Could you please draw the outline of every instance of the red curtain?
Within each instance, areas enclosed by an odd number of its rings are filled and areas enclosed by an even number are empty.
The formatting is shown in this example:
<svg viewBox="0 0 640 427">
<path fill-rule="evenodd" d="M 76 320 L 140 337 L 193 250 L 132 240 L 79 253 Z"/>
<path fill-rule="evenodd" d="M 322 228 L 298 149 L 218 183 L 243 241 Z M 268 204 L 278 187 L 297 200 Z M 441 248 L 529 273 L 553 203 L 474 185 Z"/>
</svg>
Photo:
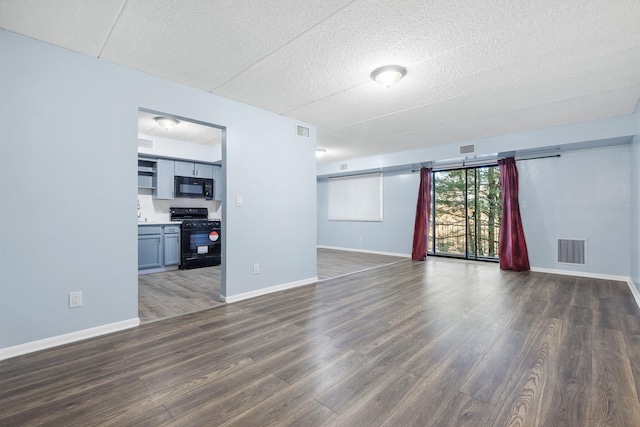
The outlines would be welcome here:
<svg viewBox="0 0 640 427">
<path fill-rule="evenodd" d="M 420 181 L 414 230 L 412 253 L 412 260 L 422 261 L 426 260 L 427 253 L 428 235 L 430 214 L 431 196 L 431 168 L 420 168 Z"/>
<path fill-rule="evenodd" d="M 503 202 L 499 241 L 499 255 L 500 269 L 504 270 L 525 271 L 530 270 L 528 255 L 524 233 L 522 225 L 518 199 L 518 174 L 515 159 L 512 157 L 498 160 L 502 189 L 502 200 Z"/>
</svg>

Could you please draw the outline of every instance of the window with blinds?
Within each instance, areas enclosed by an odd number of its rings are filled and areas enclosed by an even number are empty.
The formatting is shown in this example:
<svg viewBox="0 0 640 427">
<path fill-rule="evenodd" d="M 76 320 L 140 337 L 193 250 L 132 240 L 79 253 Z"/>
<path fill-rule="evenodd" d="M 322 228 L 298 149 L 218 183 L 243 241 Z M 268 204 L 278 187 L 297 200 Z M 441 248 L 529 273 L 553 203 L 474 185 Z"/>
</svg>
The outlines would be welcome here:
<svg viewBox="0 0 640 427">
<path fill-rule="evenodd" d="M 381 222 L 383 219 L 383 184 L 382 173 L 372 173 L 345 177 L 333 178 L 328 179 L 328 219 L 335 221 L 362 221 Z"/>
</svg>

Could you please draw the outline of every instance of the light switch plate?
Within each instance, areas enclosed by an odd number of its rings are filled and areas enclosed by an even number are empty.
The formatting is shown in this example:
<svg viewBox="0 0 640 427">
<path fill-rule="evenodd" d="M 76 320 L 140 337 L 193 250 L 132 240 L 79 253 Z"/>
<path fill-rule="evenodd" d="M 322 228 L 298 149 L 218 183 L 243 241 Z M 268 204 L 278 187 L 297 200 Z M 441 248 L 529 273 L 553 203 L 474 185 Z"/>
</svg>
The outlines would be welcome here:
<svg viewBox="0 0 640 427">
<path fill-rule="evenodd" d="M 243 197 L 241 195 L 237 195 L 236 198 L 236 206 L 238 207 L 242 207 L 243 205 Z"/>
</svg>

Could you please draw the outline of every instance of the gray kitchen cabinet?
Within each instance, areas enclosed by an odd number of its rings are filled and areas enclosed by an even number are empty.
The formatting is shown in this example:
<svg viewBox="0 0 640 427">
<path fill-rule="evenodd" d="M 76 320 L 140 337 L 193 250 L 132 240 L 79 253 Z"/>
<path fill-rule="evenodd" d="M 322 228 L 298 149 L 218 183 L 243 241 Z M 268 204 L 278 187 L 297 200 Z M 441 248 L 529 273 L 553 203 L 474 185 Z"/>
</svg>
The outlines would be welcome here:
<svg viewBox="0 0 640 427">
<path fill-rule="evenodd" d="M 223 200 L 223 185 L 224 179 L 222 168 L 223 167 L 216 165 L 213 166 L 214 174 L 214 200 Z"/>
<path fill-rule="evenodd" d="M 202 178 L 207 178 L 211 179 L 214 178 L 214 174 L 213 165 L 207 164 L 194 163 L 194 167 L 196 174 L 196 176 Z"/>
<path fill-rule="evenodd" d="M 158 159 L 156 166 L 156 188 L 153 197 L 157 199 L 174 199 L 174 160 Z"/>
<path fill-rule="evenodd" d="M 138 188 L 152 189 L 155 188 L 156 170 L 156 159 L 138 158 Z"/>
<path fill-rule="evenodd" d="M 180 256 L 181 252 L 180 243 L 180 226 L 176 224 L 156 224 L 152 225 L 140 224 L 138 227 L 138 269 L 140 270 L 157 267 L 162 267 L 179 265 L 181 260 Z"/>
<path fill-rule="evenodd" d="M 164 226 L 164 266 L 174 265 L 178 265 L 180 262 L 180 241 L 179 226 L 175 225 L 176 226 Z"/>
<path fill-rule="evenodd" d="M 213 178 L 214 176 L 213 165 L 200 163 L 180 161 L 176 160 L 175 163 L 175 175 L 178 176 L 194 177 L 205 178 Z"/>
<path fill-rule="evenodd" d="M 142 269 L 146 268 L 159 267 L 163 265 L 163 249 L 162 226 L 138 226 L 138 268 Z"/>
</svg>

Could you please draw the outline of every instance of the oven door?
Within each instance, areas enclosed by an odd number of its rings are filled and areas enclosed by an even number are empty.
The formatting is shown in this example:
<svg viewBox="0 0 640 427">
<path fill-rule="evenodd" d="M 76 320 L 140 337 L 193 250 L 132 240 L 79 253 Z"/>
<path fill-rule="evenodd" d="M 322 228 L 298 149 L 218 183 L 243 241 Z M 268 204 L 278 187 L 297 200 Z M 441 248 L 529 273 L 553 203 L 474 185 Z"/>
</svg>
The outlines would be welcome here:
<svg viewBox="0 0 640 427">
<path fill-rule="evenodd" d="M 204 229 L 183 229 L 181 239 L 181 269 L 220 265 L 220 245 L 219 232 L 210 228 Z"/>
</svg>

